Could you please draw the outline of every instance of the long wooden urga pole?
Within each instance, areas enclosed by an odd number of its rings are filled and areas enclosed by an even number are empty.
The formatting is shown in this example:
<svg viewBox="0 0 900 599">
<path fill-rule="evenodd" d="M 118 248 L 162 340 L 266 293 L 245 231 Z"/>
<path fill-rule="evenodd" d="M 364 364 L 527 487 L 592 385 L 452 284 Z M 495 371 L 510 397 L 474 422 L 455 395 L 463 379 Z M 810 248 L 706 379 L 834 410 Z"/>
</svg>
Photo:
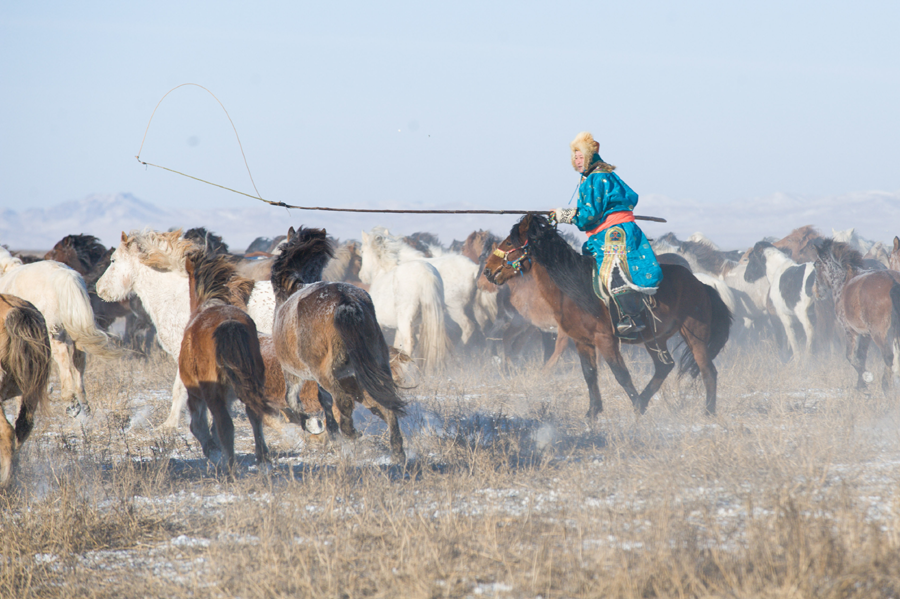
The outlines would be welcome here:
<svg viewBox="0 0 900 599">
<path fill-rule="evenodd" d="M 177 174 L 242 195 L 264 202 L 272 206 L 303 210 L 369 213 L 416 214 L 495 214 L 499 215 L 508 214 L 522 215 L 527 214 L 548 214 L 552 211 L 544 210 L 451 210 L 425 209 L 375 209 L 297 206 L 265 199 L 257 195 L 249 194 L 190 175 L 164 166 L 158 165 L 140 160 L 139 156 L 135 156 L 142 165 L 158 168 Z M 665 223 L 665 219 L 657 217 L 634 215 L 635 220 L 640 220 Z"/>
</svg>

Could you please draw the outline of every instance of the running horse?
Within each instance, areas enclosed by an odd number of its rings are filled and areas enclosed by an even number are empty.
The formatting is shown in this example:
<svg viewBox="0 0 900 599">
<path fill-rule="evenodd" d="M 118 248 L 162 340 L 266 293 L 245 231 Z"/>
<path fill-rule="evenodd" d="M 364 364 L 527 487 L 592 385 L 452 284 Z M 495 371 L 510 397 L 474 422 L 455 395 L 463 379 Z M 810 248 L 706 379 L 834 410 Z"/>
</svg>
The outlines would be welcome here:
<svg viewBox="0 0 900 599">
<path fill-rule="evenodd" d="M 231 471 L 234 466 L 234 425 L 228 409 L 229 398 L 234 395 L 245 404 L 255 441 L 255 454 L 258 464 L 269 460 L 262 427 L 262 417 L 275 415 L 281 406 L 265 397 L 266 368 L 260 349 L 256 325 L 246 312 L 231 304 L 236 294 L 248 299 L 254 282 L 235 276 L 235 267 L 230 263 L 196 251 L 186 255 L 185 266 L 188 275 L 191 315 L 185 330 L 178 358 L 178 372 L 187 391 L 191 431 L 200 443 L 204 455 L 218 467 L 224 467 Z M 215 435 L 209 429 L 206 407 L 212 415 Z"/>
<path fill-rule="evenodd" d="M 643 343 L 654 363 L 654 375 L 641 393 L 636 390 L 619 348 L 620 339 L 614 335 L 611 317 L 606 306 L 593 292 L 592 275 L 596 263 L 593 257 L 581 255 L 570 246 L 542 214 L 528 214 L 519 221 L 486 262 L 484 274 L 493 282 L 502 285 L 520 273 L 532 273 L 543 297 L 551 304 L 560 328 L 575 342 L 590 397 L 587 419 L 592 422 L 603 409 L 597 378 L 597 353 L 602 356 L 638 411 L 644 414 L 651 399 L 674 367 L 674 362 L 668 352 L 667 340 L 678 332 L 687 346 L 680 359 L 680 372 L 702 377 L 706 392 L 705 412 L 712 416 L 716 410 L 717 371 L 712 361 L 727 342 L 732 318 L 731 313 L 716 291 L 698 281 L 689 270 L 677 265 L 662 265 L 663 281 L 653 298 L 650 325 L 637 339 L 625 343 Z"/>
<path fill-rule="evenodd" d="M 321 281 L 322 270 L 334 253 L 324 229 L 298 229 L 290 227 L 285 244 L 272 266 L 272 283 L 276 304 L 272 336 L 276 354 L 284 372 L 289 407 L 297 397 L 304 381 L 313 380 L 333 398 L 331 413 L 325 411 L 329 431 L 338 425 L 344 436 L 352 439 L 358 436 L 353 424 L 354 401 L 360 403 L 385 420 L 389 429 L 392 458 L 396 463 L 406 462 L 398 418 L 404 414 L 405 406 L 392 377 L 390 354 L 379 325 L 372 300 L 367 292 L 350 284 Z"/>
<path fill-rule="evenodd" d="M 833 297 L 836 317 L 847 335 L 847 358 L 858 373 L 857 388 L 861 390 L 866 388 L 864 376 L 868 345 L 873 340 L 881 351 L 885 367 L 882 379 L 882 391 L 887 394 L 892 384 L 892 373 L 900 377 L 900 273 L 893 270 L 865 270 L 861 254 L 847 243 L 825 238 L 817 246 L 818 256 L 814 264 L 817 273 L 815 291 L 817 298 L 823 297 L 829 288 Z M 894 247 L 900 249 L 900 240 L 895 238 Z"/>
<path fill-rule="evenodd" d="M 13 295 L 0 294 L 0 487 L 6 486 L 11 478 L 14 452 L 22 445 L 32 431 L 36 408 L 46 401 L 48 392 L 48 382 L 51 366 L 51 349 L 46 325 L 42 314 L 29 302 Z M 2 409 L 2 402 L 21 396 L 19 411 L 14 429 Z"/>
</svg>

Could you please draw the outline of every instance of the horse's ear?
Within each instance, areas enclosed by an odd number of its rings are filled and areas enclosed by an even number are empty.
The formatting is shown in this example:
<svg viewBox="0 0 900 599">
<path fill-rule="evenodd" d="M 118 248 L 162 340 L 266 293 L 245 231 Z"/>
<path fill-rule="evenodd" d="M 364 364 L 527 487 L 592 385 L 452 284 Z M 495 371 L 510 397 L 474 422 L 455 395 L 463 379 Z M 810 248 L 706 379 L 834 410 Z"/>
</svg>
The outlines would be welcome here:
<svg viewBox="0 0 900 599">
<path fill-rule="evenodd" d="M 363 243 L 367 243 L 369 239 L 369 238 L 368 234 L 364 231 L 361 231 L 361 238 Z"/>
<path fill-rule="evenodd" d="M 895 236 L 893 242 L 893 251 L 897 251 L 900 250 L 900 237 Z"/>
<path fill-rule="evenodd" d="M 121 237 L 121 242 L 127 244 L 128 240 L 128 235 L 123 231 L 122 230 Z"/>
<path fill-rule="evenodd" d="M 293 226 L 290 226 L 288 231 L 287 234 L 287 238 L 289 241 L 293 239 L 295 237 L 296 233 L 296 232 Z"/>
</svg>

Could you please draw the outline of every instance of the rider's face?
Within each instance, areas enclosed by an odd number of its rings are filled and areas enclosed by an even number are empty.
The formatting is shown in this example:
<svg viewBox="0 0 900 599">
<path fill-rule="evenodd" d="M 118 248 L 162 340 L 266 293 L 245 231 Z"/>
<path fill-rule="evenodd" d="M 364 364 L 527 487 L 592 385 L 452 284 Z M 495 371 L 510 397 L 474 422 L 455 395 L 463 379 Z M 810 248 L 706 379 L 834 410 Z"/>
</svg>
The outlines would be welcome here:
<svg viewBox="0 0 900 599">
<path fill-rule="evenodd" d="M 579 172 L 584 172 L 584 154 L 580 151 L 576 150 L 574 154 L 575 170 Z"/>
</svg>

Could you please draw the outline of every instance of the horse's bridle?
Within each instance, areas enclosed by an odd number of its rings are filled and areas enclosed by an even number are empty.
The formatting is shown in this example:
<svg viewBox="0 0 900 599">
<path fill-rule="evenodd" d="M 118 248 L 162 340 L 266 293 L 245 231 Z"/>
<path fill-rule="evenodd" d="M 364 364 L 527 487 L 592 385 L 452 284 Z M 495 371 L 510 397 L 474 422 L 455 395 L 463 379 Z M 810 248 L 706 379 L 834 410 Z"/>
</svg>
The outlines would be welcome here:
<svg viewBox="0 0 900 599">
<path fill-rule="evenodd" d="M 520 274 L 523 272 L 523 262 L 531 262 L 531 258 L 528 254 L 528 243 L 527 239 L 522 246 L 513 248 L 505 252 L 499 249 L 499 247 L 493 250 L 493 254 L 505 261 L 505 265 L 511 268 Z M 510 260 L 509 255 L 516 251 L 521 251 L 522 255 L 515 260 Z"/>
</svg>

